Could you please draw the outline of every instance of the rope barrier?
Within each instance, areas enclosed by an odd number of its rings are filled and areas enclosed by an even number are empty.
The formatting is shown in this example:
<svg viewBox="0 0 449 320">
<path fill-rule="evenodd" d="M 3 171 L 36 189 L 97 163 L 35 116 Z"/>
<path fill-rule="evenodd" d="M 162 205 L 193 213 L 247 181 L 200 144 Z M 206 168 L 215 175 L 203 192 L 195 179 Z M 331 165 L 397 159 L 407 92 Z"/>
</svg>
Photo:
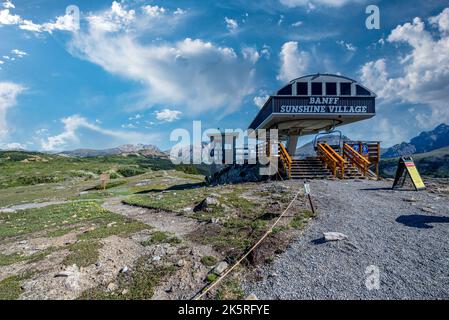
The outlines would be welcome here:
<svg viewBox="0 0 449 320">
<path fill-rule="evenodd" d="M 273 224 L 259 240 L 230 268 L 221 276 L 204 289 L 202 293 L 193 298 L 193 300 L 199 300 L 203 298 L 207 293 L 215 287 L 229 274 L 246 258 L 249 254 L 257 248 L 268 235 L 272 233 L 273 228 L 276 226 L 286 213 L 297 198 L 301 191 L 298 191 L 287 207 Z"/>
</svg>

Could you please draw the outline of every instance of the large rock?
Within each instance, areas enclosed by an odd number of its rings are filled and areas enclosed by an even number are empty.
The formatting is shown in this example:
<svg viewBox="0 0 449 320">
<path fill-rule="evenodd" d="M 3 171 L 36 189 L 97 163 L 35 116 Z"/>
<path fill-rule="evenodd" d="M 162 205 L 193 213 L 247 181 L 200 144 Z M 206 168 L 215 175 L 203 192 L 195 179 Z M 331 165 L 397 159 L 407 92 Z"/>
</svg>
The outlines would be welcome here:
<svg viewBox="0 0 449 320">
<path fill-rule="evenodd" d="M 218 206 L 220 203 L 216 197 L 208 196 L 196 206 L 195 207 L 193 210 L 195 212 L 202 211 L 206 211 L 207 209 L 211 209 L 211 207 L 216 206 Z"/>
<path fill-rule="evenodd" d="M 323 232 L 324 239 L 327 241 L 334 241 L 347 240 L 348 238 L 348 236 L 342 233 L 336 232 L 325 232 L 324 234 Z"/>
<path fill-rule="evenodd" d="M 225 272 L 228 267 L 228 264 L 226 262 L 222 261 L 213 269 L 213 273 L 219 276 L 220 276 Z"/>
</svg>

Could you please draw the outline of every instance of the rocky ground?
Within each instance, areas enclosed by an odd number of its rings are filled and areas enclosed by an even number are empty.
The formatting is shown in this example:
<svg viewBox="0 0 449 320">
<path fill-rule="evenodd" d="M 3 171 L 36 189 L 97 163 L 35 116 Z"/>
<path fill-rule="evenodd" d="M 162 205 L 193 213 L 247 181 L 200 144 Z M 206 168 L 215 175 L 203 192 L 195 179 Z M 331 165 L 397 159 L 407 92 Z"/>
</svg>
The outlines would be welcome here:
<svg viewBox="0 0 449 320">
<path fill-rule="evenodd" d="M 247 294 L 252 293 L 262 299 L 449 299 L 449 196 L 447 181 L 426 179 L 428 190 L 419 192 L 399 190 L 391 191 L 391 181 L 339 181 L 317 180 L 311 182 L 312 193 L 318 212 L 318 217 L 311 223 L 302 236 L 293 241 L 287 251 L 279 256 L 272 264 L 257 268 L 243 285 Z M 323 237 L 324 232 L 339 232 L 347 236 L 347 240 L 333 241 L 326 241 Z"/>
</svg>

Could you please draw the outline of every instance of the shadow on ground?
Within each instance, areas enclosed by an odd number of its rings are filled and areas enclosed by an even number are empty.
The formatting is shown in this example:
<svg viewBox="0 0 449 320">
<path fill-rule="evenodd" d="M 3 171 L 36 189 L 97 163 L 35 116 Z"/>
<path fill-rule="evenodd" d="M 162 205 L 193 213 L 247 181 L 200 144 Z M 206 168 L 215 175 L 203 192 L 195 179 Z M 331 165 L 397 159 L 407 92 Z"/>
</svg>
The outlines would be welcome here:
<svg viewBox="0 0 449 320">
<path fill-rule="evenodd" d="M 199 182 L 201 183 L 191 183 L 183 184 L 172 186 L 168 188 L 164 189 L 154 189 L 137 192 L 134 194 L 142 194 L 153 193 L 157 193 L 165 191 L 177 191 L 182 190 L 193 189 L 203 187 L 207 185 L 203 182 Z"/>
<path fill-rule="evenodd" d="M 449 217 L 443 217 L 424 215 L 402 215 L 397 218 L 396 221 L 409 227 L 413 227 L 423 229 L 429 229 L 434 227 L 428 224 L 433 223 L 449 223 Z"/>
</svg>

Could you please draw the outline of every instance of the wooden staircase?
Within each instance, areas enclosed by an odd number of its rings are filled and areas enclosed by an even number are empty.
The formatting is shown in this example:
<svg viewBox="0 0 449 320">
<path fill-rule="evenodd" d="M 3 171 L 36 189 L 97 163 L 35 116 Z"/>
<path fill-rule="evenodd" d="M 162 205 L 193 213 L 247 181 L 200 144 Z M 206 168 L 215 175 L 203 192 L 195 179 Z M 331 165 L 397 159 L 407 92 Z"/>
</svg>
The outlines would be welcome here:
<svg viewBox="0 0 449 320">
<path fill-rule="evenodd" d="M 283 170 L 290 179 L 324 179 L 329 178 L 352 179 L 362 179 L 366 178 L 369 172 L 368 167 L 370 162 L 363 157 L 348 145 L 345 144 L 342 156 L 327 144 L 318 144 L 317 157 L 309 157 L 305 159 L 295 159 L 290 157 L 284 146 L 280 142 L 279 147 L 279 155 L 282 165 Z"/>
<path fill-rule="evenodd" d="M 304 159 L 293 159 L 291 167 L 291 179 L 323 179 L 332 177 L 332 173 L 329 169 L 325 167 L 323 161 L 316 157 L 311 157 Z"/>
</svg>

